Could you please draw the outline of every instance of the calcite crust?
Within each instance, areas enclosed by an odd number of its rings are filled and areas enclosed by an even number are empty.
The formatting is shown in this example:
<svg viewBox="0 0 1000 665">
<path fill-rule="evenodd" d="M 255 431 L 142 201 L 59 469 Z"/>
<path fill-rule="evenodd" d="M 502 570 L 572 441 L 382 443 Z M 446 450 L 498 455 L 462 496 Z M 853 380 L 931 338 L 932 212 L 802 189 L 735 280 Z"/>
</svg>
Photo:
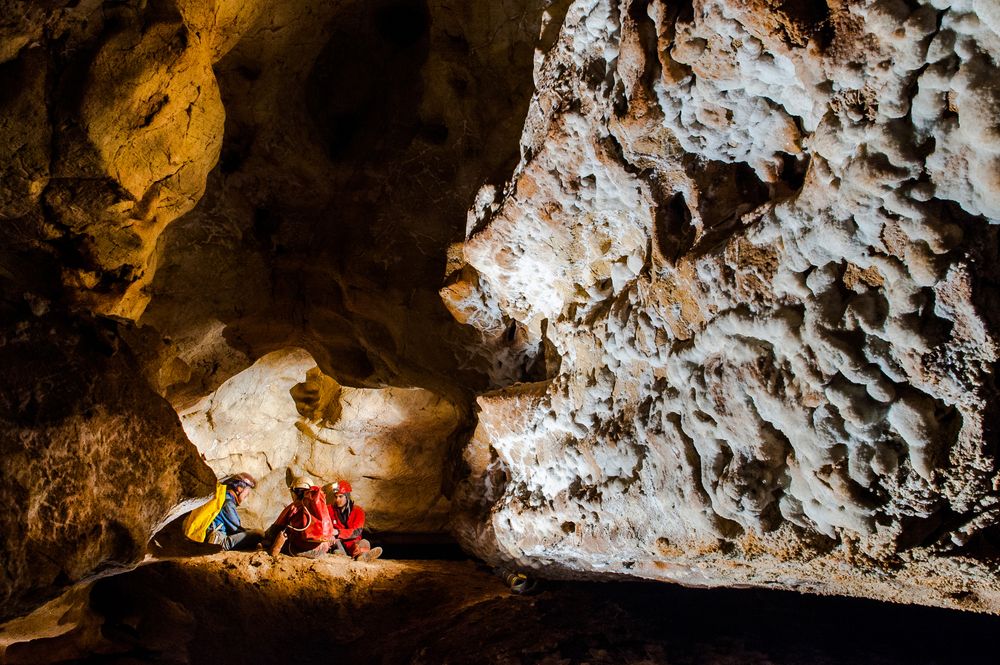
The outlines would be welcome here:
<svg viewBox="0 0 1000 665">
<path fill-rule="evenodd" d="M 462 320 L 516 324 L 553 349 L 560 361 L 544 382 L 504 387 L 479 398 L 479 425 L 465 456 L 472 472 L 463 485 L 457 532 L 479 555 L 548 571 L 632 574 L 693 584 L 757 584 L 998 611 L 996 566 L 976 553 L 998 515 L 998 468 L 991 432 L 996 400 L 992 371 L 997 355 L 992 266 L 997 257 L 994 133 L 1000 41 L 989 2 L 739 3 L 703 0 L 684 10 L 665 2 L 579 0 L 570 7 L 557 44 L 536 58 L 536 91 L 522 137 L 522 158 L 509 184 L 472 210 L 464 251 L 469 288 L 463 290 Z"/>
</svg>

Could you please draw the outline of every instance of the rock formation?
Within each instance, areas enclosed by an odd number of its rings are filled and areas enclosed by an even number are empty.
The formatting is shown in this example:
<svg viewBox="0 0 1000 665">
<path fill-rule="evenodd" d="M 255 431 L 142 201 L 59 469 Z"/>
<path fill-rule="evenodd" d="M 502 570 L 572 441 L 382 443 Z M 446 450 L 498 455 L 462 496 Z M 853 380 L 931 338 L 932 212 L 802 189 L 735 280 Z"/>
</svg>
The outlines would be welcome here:
<svg viewBox="0 0 1000 665">
<path fill-rule="evenodd" d="M 81 578 L 140 559 L 143 542 L 166 519 L 211 489 L 211 473 L 181 429 L 179 419 L 218 474 L 246 467 L 264 480 L 247 519 L 264 522 L 282 500 L 288 475 L 353 476 L 384 528 L 405 531 L 450 529 L 477 556 L 559 577 L 637 576 L 700 585 L 759 585 L 999 611 L 1000 582 L 995 553 L 1000 500 L 995 409 L 997 222 L 1000 218 L 1000 13 L 990 0 L 693 0 L 513 0 L 457 6 L 438 0 L 29 2 L 0 0 L 0 266 L 2 447 L 0 493 L 14 507 L 2 523 L 4 615 L 20 614 Z"/>
<path fill-rule="evenodd" d="M 462 269 L 442 293 L 458 317 L 480 327 L 489 339 L 516 325 L 544 356 L 545 380 L 503 387 L 479 398 L 479 425 L 465 456 L 472 472 L 464 484 L 457 531 L 480 556 L 547 570 L 619 572 L 697 584 L 752 583 L 870 595 L 908 601 L 1000 608 L 995 564 L 962 555 L 982 531 L 993 528 L 999 512 L 993 367 L 997 359 L 994 271 L 997 255 L 996 113 L 998 38 L 995 9 L 988 3 L 601 2 L 574 2 L 553 48 L 537 60 L 535 92 L 522 136 L 522 158 L 506 188 L 481 190 L 470 216 Z"/>
<path fill-rule="evenodd" d="M 450 505 L 442 493 L 449 456 L 463 444 L 469 433 L 459 427 L 465 422 L 455 405 L 429 391 L 417 388 L 356 389 L 340 385 L 320 371 L 310 355 L 299 349 L 269 353 L 180 416 L 187 434 L 219 476 L 247 470 L 259 481 L 256 490 L 241 508 L 245 525 L 266 529 L 290 500 L 288 487 L 296 476 L 305 476 L 321 487 L 343 478 L 352 483 L 354 499 L 366 510 L 368 529 L 398 533 L 442 533 L 447 527 Z"/>
<path fill-rule="evenodd" d="M 22 314 L 21 323 L 0 329 L 0 469 L 0 498 L 7 507 L 0 519 L 0 601 L 0 617 L 7 618 L 28 611 L 72 583 L 94 573 L 124 569 L 142 557 L 149 537 L 169 520 L 196 505 L 184 499 L 207 497 L 214 487 L 214 476 L 198 457 L 171 408 L 143 382 L 140 369 L 109 326 L 96 322 L 68 322 L 62 317 L 40 311 Z"/>
</svg>

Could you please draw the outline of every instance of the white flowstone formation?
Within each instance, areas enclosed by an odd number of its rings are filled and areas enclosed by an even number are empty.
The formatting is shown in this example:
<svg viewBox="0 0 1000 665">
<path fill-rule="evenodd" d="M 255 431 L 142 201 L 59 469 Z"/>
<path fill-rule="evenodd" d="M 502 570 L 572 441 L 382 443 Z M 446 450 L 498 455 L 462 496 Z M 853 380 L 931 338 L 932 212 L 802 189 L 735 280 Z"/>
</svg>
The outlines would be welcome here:
<svg viewBox="0 0 1000 665">
<path fill-rule="evenodd" d="M 484 190 L 471 213 L 464 251 L 467 288 L 441 291 L 455 315 L 495 337 L 504 326 L 515 326 L 536 344 L 545 340 L 548 381 L 509 386 L 516 374 L 479 399 L 480 425 L 465 455 L 470 468 L 455 529 L 483 557 L 551 570 L 607 571 L 707 584 L 753 583 L 951 605 L 965 590 L 995 610 L 1000 608 L 996 570 L 961 558 L 934 560 L 993 524 L 999 509 L 997 462 L 987 427 L 997 346 L 988 310 L 994 286 L 980 277 L 996 257 L 998 168 L 1000 41 L 994 3 L 878 1 L 785 9 L 772 2 L 695 1 L 687 14 L 664 2 L 579 0 L 570 7 L 557 44 L 536 57 L 536 89 L 522 139 L 522 158 L 504 192 Z"/>
</svg>

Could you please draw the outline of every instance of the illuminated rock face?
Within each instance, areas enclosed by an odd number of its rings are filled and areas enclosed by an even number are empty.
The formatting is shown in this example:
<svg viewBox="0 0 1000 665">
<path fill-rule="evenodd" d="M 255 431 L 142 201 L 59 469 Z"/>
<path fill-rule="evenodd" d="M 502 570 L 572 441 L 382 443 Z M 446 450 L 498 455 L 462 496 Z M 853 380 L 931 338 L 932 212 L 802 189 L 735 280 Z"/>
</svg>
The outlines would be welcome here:
<svg viewBox="0 0 1000 665">
<path fill-rule="evenodd" d="M 513 324 L 546 349 L 547 380 L 505 388 L 480 397 L 480 424 L 465 456 L 472 471 L 462 489 L 466 513 L 456 524 L 466 544 L 485 557 L 550 570 L 628 573 L 698 584 L 753 583 L 935 603 L 1000 608 L 995 567 L 974 561 L 975 541 L 996 522 L 998 509 L 993 364 L 997 361 L 994 267 L 997 257 L 997 115 L 982 113 L 982 102 L 998 94 L 999 29 L 990 3 L 731 3 L 707 0 L 681 10 L 669 3 L 579 1 L 571 6 L 556 46 L 537 59 L 536 89 L 522 139 L 522 159 L 505 190 L 483 189 L 470 216 L 463 271 L 442 294 L 459 317 L 491 334 Z"/>
<path fill-rule="evenodd" d="M 808 1 L 515 0 L 457 5 L 436 0 L 56 2 L 5 1 L 0 38 L 0 324 L 15 373 L 4 370 L 1 496 L 25 510 L 3 522 L 6 608 L 17 613 L 108 563 L 135 562 L 147 534 L 177 507 L 211 488 L 211 475 L 179 428 L 171 404 L 218 473 L 246 469 L 263 478 L 248 520 L 266 523 L 283 501 L 287 474 L 306 472 L 325 482 L 348 475 L 379 527 L 407 532 L 450 528 L 475 554 L 560 575 L 633 575 L 698 584 L 754 584 L 1000 611 L 997 568 L 986 558 L 1000 514 L 994 379 L 1000 130 L 997 114 L 1000 15 L 991 1 Z M 32 535 L 66 484 L 88 488 L 50 540 Z M 478 425 L 464 449 L 458 441 L 476 398 Z M 127 516 L 110 523 L 108 510 L 121 503 Z"/>
<path fill-rule="evenodd" d="M 265 529 L 291 500 L 287 489 L 294 477 L 305 476 L 321 487 L 345 478 L 353 485 L 353 498 L 367 513 L 367 528 L 397 532 L 440 532 L 445 529 L 450 505 L 442 493 L 443 475 L 462 420 L 458 408 L 430 391 L 414 388 L 357 389 L 341 386 L 320 372 L 311 356 L 300 349 L 269 353 L 180 417 L 187 433 L 219 476 L 246 471 L 257 477 L 258 488 L 241 508 L 245 525 Z"/>
<path fill-rule="evenodd" d="M 218 10 L 212 18 L 164 2 L 148 9 L 123 3 L 104 10 L 95 2 L 53 3 L 46 14 L 24 2 L 5 2 L 5 13 L 14 19 L 0 35 L 0 51 L 7 80 L 3 104 L 18 120 L 0 127 L 3 183 L 0 187 L 0 214 L 18 219 L 18 228 L 6 230 L 6 241 L 14 247 L 48 241 L 62 262 L 60 278 L 77 303 L 102 314 L 133 318 L 141 314 L 149 298 L 148 286 L 155 270 L 155 246 L 160 233 L 171 222 L 192 209 L 204 192 L 206 179 L 221 151 L 225 113 L 212 67 L 241 25 L 239 12 Z M 46 50 L 49 39 L 61 40 L 63 48 Z"/>
</svg>

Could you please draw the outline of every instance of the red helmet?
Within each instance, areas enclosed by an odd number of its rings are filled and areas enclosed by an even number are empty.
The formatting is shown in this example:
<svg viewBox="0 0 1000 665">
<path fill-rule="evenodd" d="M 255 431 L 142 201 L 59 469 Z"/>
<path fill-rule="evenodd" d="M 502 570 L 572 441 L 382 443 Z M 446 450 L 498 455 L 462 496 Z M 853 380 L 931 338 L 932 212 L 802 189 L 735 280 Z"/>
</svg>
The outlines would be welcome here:
<svg viewBox="0 0 1000 665">
<path fill-rule="evenodd" d="M 348 494 L 352 492 L 352 486 L 348 481 L 344 480 L 339 480 L 331 486 L 332 493 L 336 494 Z"/>
</svg>

